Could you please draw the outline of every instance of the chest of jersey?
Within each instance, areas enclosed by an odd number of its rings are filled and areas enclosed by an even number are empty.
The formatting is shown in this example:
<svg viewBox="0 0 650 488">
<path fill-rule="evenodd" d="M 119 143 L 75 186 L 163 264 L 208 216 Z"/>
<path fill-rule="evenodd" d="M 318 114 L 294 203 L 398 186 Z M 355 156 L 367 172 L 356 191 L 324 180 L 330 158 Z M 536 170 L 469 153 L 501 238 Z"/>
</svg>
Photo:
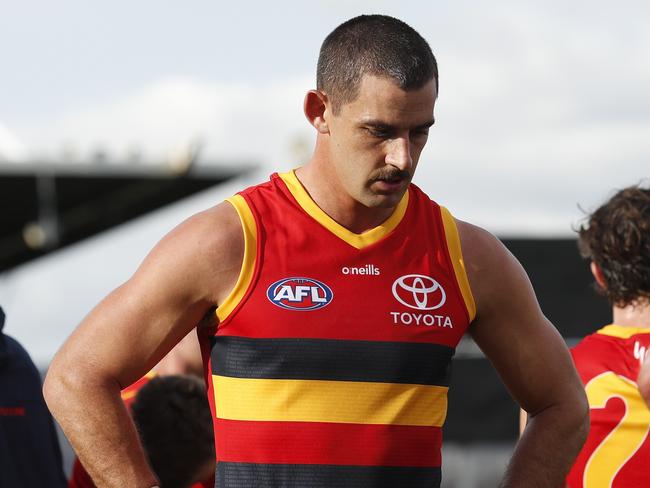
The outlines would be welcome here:
<svg viewBox="0 0 650 488">
<path fill-rule="evenodd" d="M 283 195 L 288 200 L 278 202 L 257 198 L 251 202 L 258 216 L 258 252 L 254 282 L 244 304 L 235 317 L 220 327 L 220 334 L 250 337 L 287 338 L 294 337 L 351 340 L 426 342 L 455 347 L 467 327 L 468 319 L 448 257 L 444 232 L 435 205 L 428 201 L 428 207 L 418 208 L 423 202 L 411 197 L 403 219 L 388 235 L 369 245 L 357 249 L 332 232 L 291 202 L 289 196 Z"/>
<path fill-rule="evenodd" d="M 277 178 L 243 193 L 250 229 L 254 229 L 255 252 L 245 252 L 246 284 L 239 299 L 209 339 L 210 392 L 219 465 L 217 478 L 227 486 L 240 486 L 225 481 L 229 476 L 254 481 L 256 486 L 321 486 L 316 480 L 330 479 L 324 486 L 434 486 L 440 483 L 441 428 L 446 417 L 450 364 L 454 349 L 469 324 L 469 315 L 449 255 L 440 209 L 414 187 L 385 224 L 363 235 L 354 235 L 330 221 L 289 189 L 291 183 Z M 260 483 L 260 476 L 270 478 L 268 482 Z"/>
</svg>

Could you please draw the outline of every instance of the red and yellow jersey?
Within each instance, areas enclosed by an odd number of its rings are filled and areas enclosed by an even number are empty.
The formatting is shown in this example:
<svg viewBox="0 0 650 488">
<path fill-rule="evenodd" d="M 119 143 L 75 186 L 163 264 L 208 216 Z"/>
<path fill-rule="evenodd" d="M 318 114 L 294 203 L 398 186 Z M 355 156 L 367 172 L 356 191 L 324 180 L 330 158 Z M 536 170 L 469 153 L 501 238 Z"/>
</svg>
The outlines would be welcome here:
<svg viewBox="0 0 650 488">
<path fill-rule="evenodd" d="M 239 214 L 244 231 L 245 250 L 241 274 L 231 294 L 217 310 L 219 325 L 201 337 L 213 416 L 217 459 L 217 485 L 221 487 L 335 486 L 394 487 L 439 486 L 441 430 L 446 417 L 450 364 L 455 348 L 476 313 L 465 271 L 455 222 L 447 210 L 437 205 L 412 184 L 391 216 L 382 225 L 358 235 L 336 223 L 313 202 L 293 172 L 272 176 L 269 182 L 245 190 L 229 200 Z"/>
<path fill-rule="evenodd" d="M 589 436 L 567 479 L 567 485 L 571 488 L 632 488 L 650 486 L 650 471 L 647 466 L 650 455 L 650 442 L 648 438 L 650 427 L 650 412 L 638 390 L 636 380 L 647 349 L 650 345 L 650 329 L 609 325 L 584 339 L 571 351 L 577 369 L 584 384 L 590 407 L 591 424 Z"/>
</svg>

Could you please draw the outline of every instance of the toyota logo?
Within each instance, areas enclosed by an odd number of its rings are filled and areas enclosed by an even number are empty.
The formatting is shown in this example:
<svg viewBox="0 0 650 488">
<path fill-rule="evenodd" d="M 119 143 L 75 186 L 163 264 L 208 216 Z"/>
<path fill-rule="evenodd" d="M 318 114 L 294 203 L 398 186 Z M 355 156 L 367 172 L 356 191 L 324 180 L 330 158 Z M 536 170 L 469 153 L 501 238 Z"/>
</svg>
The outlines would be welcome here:
<svg viewBox="0 0 650 488">
<path fill-rule="evenodd" d="M 440 308 L 446 302 L 446 295 L 442 286 L 434 279 L 424 275 L 412 274 L 403 276 L 395 280 L 392 286 L 392 292 L 395 298 L 402 304 L 410 308 L 421 310 L 432 310 Z"/>
</svg>

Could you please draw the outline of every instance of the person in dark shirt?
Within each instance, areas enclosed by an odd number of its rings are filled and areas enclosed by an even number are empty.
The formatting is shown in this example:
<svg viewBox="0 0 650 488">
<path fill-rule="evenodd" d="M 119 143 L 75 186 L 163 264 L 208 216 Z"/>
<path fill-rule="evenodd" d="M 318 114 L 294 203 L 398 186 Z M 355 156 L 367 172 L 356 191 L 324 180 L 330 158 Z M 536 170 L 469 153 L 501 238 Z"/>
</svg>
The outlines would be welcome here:
<svg viewBox="0 0 650 488">
<path fill-rule="evenodd" d="M 0 487 L 40 488 L 45 487 L 54 488 L 67 486 L 62 467 L 62 457 L 53 421 L 42 396 L 40 375 L 26 350 L 15 340 L 2 332 L 5 320 L 4 312 L 0 306 Z"/>
</svg>

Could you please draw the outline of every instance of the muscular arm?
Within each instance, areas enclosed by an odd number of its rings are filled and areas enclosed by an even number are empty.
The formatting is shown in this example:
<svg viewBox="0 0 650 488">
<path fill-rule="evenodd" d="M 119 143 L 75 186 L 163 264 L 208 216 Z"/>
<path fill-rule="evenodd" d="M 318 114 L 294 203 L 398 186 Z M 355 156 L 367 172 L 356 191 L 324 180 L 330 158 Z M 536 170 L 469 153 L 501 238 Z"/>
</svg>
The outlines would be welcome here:
<svg viewBox="0 0 650 488">
<path fill-rule="evenodd" d="M 120 399 L 120 390 L 138 379 L 150 369 L 201 320 L 205 313 L 221 301 L 236 282 L 243 254 L 243 237 L 236 211 L 225 203 L 189 219 L 164 238 L 151 252 L 131 279 L 108 295 L 81 323 L 56 355 L 50 367 L 44 387 L 46 401 L 84 465 L 99 487 L 151 487 L 158 483 L 147 463 L 131 419 Z"/>
<path fill-rule="evenodd" d="M 503 482 L 503 487 L 562 487 L 567 473 L 585 440 L 588 429 L 588 406 L 582 385 L 576 372 L 563 339 L 541 312 L 528 277 L 519 263 L 499 241 L 486 231 L 462 222 L 457 222 L 469 279 L 478 310 L 476 319 L 470 329 L 471 336 L 490 360 L 513 397 L 529 415 L 528 423 L 516 447 Z"/>
</svg>

